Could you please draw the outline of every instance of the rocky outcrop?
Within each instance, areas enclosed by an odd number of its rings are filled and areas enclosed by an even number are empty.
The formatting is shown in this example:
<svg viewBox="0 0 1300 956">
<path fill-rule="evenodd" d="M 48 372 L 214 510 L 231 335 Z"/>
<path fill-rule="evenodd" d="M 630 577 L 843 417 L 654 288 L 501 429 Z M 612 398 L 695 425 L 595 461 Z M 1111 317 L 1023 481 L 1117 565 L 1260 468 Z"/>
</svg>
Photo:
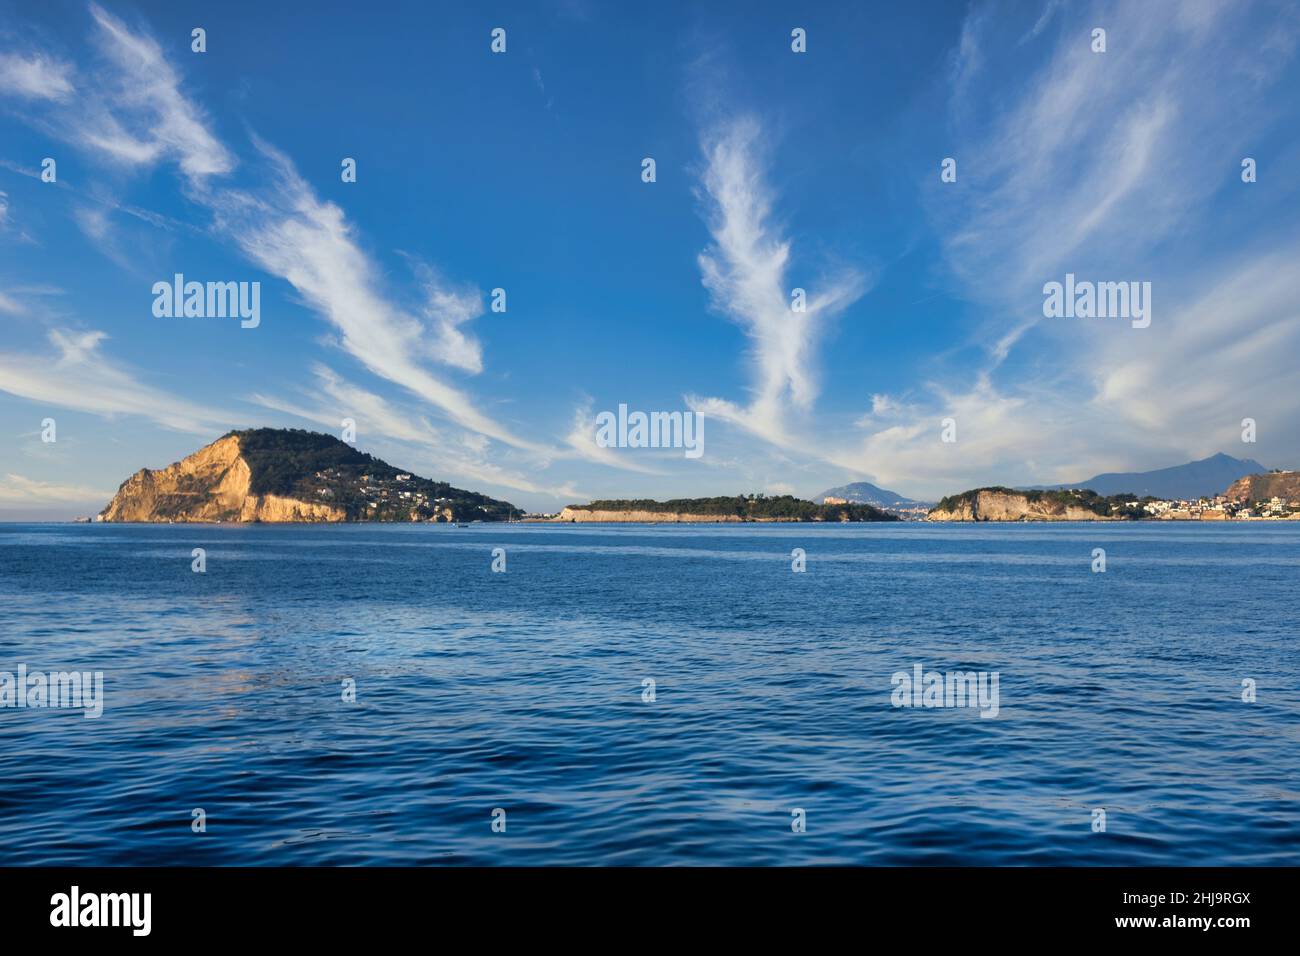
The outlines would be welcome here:
<svg viewBox="0 0 1300 956">
<path fill-rule="evenodd" d="M 344 510 L 326 503 L 303 501 L 272 494 L 251 494 L 252 471 L 241 454 L 239 434 L 230 434 L 162 470 L 142 469 L 125 481 L 100 517 L 105 522 L 148 522 L 167 521 L 190 522 L 287 522 L 348 520 Z"/>
<path fill-rule="evenodd" d="M 160 470 L 143 469 L 125 481 L 99 518 L 110 522 L 457 522 L 510 520 L 523 514 L 512 504 L 401 470 L 330 435 L 298 429 L 255 428 L 229 433 L 182 460 Z"/>
<path fill-rule="evenodd" d="M 941 501 L 940 507 L 929 511 L 927 521 L 1080 521 L 1113 520 L 1079 504 L 1060 500 L 1058 496 L 1045 495 L 1039 496 L 1006 491 L 984 489 Z"/>
<path fill-rule="evenodd" d="M 1224 493 L 1229 500 L 1241 503 L 1260 501 L 1267 501 L 1275 497 L 1290 501 L 1300 500 L 1300 471 L 1280 471 L 1276 472 L 1249 475 L 1238 479 L 1231 484 Z"/>
</svg>

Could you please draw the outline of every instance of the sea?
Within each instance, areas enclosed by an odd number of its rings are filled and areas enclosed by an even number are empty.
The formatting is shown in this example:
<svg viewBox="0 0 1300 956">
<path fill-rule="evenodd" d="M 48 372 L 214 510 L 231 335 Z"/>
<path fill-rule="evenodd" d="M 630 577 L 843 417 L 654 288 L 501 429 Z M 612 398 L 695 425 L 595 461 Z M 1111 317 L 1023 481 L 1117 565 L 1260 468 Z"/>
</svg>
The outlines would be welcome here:
<svg viewBox="0 0 1300 956">
<path fill-rule="evenodd" d="M 1107 524 L 381 525 L 0 525 L 0 799 L 0 865 L 1300 865 L 1300 522 Z M 100 712 L 43 694 L 17 704 L 19 672 L 102 674 Z M 945 695 L 949 673 L 979 675 L 996 699 Z M 901 678 L 941 681 L 929 703 Z"/>
</svg>

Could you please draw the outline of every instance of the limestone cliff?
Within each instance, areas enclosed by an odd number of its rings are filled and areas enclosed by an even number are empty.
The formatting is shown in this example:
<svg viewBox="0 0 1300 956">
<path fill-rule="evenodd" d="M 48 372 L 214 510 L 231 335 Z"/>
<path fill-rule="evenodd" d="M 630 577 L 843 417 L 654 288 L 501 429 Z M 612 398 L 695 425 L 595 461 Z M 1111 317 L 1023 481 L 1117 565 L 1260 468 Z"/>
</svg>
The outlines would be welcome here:
<svg viewBox="0 0 1300 956">
<path fill-rule="evenodd" d="M 103 521 L 144 522 L 167 520 L 191 522 L 246 521 L 339 521 L 347 519 L 344 510 L 327 504 L 300 501 L 275 495 L 256 495 L 251 493 L 251 469 L 241 455 L 239 436 L 232 434 L 161 470 L 142 469 L 124 482 L 101 516 Z"/>
<path fill-rule="evenodd" d="M 142 469 L 124 482 L 99 518 L 107 522 L 288 522 L 501 520 L 521 513 L 510 504 L 405 473 L 330 436 L 297 430 L 256 429 L 229 433 L 178 462 L 159 470 Z"/>
<path fill-rule="evenodd" d="M 1090 492 L 1018 492 L 1007 489 L 980 489 L 943 499 L 927 516 L 928 521 L 1079 521 L 1116 520 L 1121 516 L 1108 514 L 1098 507 L 1098 501 L 1106 501 Z"/>
</svg>

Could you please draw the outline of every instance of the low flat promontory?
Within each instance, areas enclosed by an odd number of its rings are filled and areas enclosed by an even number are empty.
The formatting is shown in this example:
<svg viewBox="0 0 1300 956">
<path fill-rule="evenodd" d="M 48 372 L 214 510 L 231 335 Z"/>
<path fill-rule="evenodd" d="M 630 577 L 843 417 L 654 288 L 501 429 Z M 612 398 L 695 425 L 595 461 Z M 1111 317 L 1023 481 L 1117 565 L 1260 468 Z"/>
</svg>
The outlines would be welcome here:
<svg viewBox="0 0 1300 956">
<path fill-rule="evenodd" d="M 626 499 L 600 500 L 567 506 L 550 521 L 568 523 L 650 523 L 836 522 L 897 521 L 896 517 L 869 505 L 857 504 L 818 504 L 788 495 L 774 496 L 756 494 L 707 498 L 673 499 L 661 502 L 647 499 Z"/>
</svg>

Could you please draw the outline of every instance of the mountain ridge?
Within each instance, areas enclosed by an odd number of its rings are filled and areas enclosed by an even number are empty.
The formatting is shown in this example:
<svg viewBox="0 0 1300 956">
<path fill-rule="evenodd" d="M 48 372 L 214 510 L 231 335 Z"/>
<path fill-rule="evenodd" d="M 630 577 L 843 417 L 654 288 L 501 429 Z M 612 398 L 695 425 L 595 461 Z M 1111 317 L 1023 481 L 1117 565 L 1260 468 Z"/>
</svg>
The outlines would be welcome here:
<svg viewBox="0 0 1300 956">
<path fill-rule="evenodd" d="M 1142 472 L 1103 473 L 1081 482 L 1064 484 L 1024 486 L 1016 490 L 1031 491 L 1054 491 L 1089 489 L 1104 497 L 1127 494 L 1139 497 L 1149 496 L 1162 499 L 1180 499 L 1189 500 L 1220 495 L 1234 482 L 1248 475 L 1268 472 L 1267 468 L 1253 459 L 1238 459 L 1221 452 L 1209 457 L 1174 466 Z"/>
</svg>

